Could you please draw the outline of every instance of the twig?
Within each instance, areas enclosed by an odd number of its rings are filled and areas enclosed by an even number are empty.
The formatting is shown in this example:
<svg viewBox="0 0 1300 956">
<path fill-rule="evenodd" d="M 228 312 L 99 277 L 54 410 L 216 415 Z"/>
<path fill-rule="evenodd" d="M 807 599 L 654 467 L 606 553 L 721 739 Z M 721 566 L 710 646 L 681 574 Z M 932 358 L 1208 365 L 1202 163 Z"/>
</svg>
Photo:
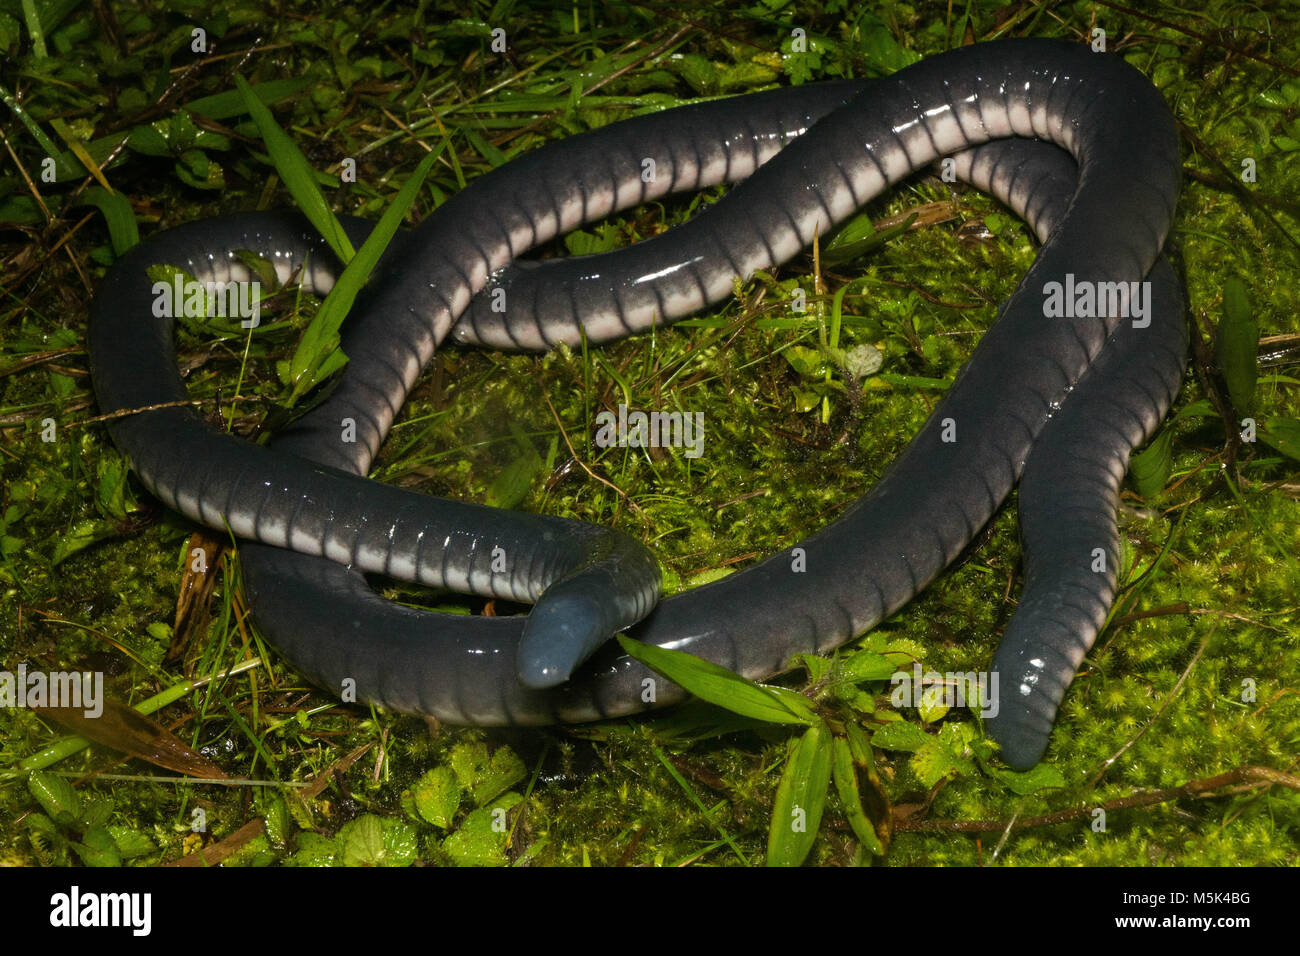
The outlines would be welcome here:
<svg viewBox="0 0 1300 956">
<path fill-rule="evenodd" d="M 1277 61 L 1250 52 L 1242 48 L 1225 43 L 1221 40 L 1189 29 L 1182 24 L 1154 16 L 1146 12 L 1137 10 L 1108 0 L 1095 0 L 1098 4 L 1139 18 L 1175 31 L 1184 35 L 1198 40 L 1210 46 L 1219 48 L 1263 64 L 1293 76 L 1300 76 L 1300 71 Z"/>
<path fill-rule="evenodd" d="M 257 818 L 243 826 L 219 842 L 203 850 L 160 865 L 168 867 L 202 867 L 213 866 L 232 856 L 251 840 L 265 832 L 265 821 L 261 818 Z"/>
<path fill-rule="evenodd" d="M 1184 670 L 1175 685 L 1165 697 L 1155 715 L 1131 738 L 1117 751 L 1105 761 L 1097 773 L 1088 783 L 1089 788 L 1095 787 L 1111 766 L 1147 732 L 1161 717 L 1170 704 L 1175 699 L 1194 667 L 1201 657 L 1209 642 L 1218 629 L 1219 621 L 1215 621 L 1214 625 L 1201 641 L 1193 657 Z"/>
<path fill-rule="evenodd" d="M 1097 808 L 1107 811 L 1141 808 L 1185 797 L 1199 798 L 1223 795 L 1212 792 L 1231 787 L 1228 792 L 1277 785 L 1300 791 L 1300 777 L 1266 767 L 1251 766 L 1239 768 L 1213 777 L 1190 781 L 1180 786 L 1144 792 L 1109 801 L 1033 817 L 990 820 L 932 820 L 894 819 L 895 832 L 978 833 L 1017 830 L 1042 827 L 1090 819 Z"/>
<path fill-rule="evenodd" d="M 599 475 L 579 457 L 573 445 L 549 396 L 543 396 L 551 412 L 563 439 L 574 461 L 592 478 L 608 487 L 625 500 L 632 509 L 639 515 L 644 516 L 642 509 L 634 502 L 630 496 L 616 485 Z"/>
</svg>

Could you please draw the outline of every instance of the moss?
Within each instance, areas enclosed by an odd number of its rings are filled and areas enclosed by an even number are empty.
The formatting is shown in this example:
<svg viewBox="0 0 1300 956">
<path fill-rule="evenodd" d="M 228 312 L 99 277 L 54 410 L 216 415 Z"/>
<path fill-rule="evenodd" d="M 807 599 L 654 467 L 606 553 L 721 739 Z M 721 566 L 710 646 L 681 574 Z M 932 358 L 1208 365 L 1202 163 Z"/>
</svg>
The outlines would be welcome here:
<svg viewBox="0 0 1300 956">
<path fill-rule="evenodd" d="M 793 391 L 810 387 L 781 352 L 819 341 L 815 314 L 795 328 L 770 328 L 794 282 L 814 292 L 809 258 L 683 329 L 615 344 L 590 357 L 566 348 L 541 358 L 447 351 L 411 401 L 374 474 L 427 492 L 482 501 L 494 475 L 520 455 L 519 436 L 555 471 L 537 474 L 521 507 L 619 525 L 651 543 L 676 583 L 793 543 L 831 519 L 879 476 L 931 410 L 936 391 L 874 383 L 833 393 L 828 421 L 794 411 Z M 971 772 L 926 788 L 906 752 L 875 750 L 883 786 L 895 804 L 927 803 L 930 819 L 994 819 L 1088 806 L 1254 764 L 1293 771 L 1300 712 L 1295 595 L 1300 589 L 1296 462 L 1248 445 L 1225 472 L 1225 427 L 1215 418 L 1174 424 L 1174 476 L 1157 499 L 1127 498 L 1121 525 L 1133 558 L 1124 579 L 1136 583 L 1066 698 L 1048 756 L 1065 786 L 1018 797 L 997 775 Z M 660 736 L 672 717 L 570 731 L 442 730 L 432 738 L 418 719 L 334 706 L 269 652 L 264 666 L 172 704 L 165 721 L 234 775 L 282 782 L 288 836 L 244 848 L 247 863 L 279 858 L 370 813 L 404 835 L 414 828 L 422 861 L 449 863 L 446 834 L 403 810 L 402 792 L 468 742 L 512 749 L 529 768 L 507 856 L 533 865 L 761 861 L 786 735 L 752 731 L 687 743 Z M 426 13 L 345 8 L 322 20 L 311 5 L 286 3 L 273 24 L 245 0 L 228 0 L 204 24 L 229 53 L 249 45 L 251 21 L 277 55 L 248 61 L 255 81 L 305 76 L 309 88 L 275 110 L 318 167 L 355 156 L 359 185 L 333 194 L 342 210 L 374 215 L 418 157 L 384 111 L 429 132 L 428 103 L 437 103 L 457 163 L 437 167 L 422 212 L 491 165 L 477 142 L 519 151 L 626 114 L 628 104 L 673 103 L 701 87 L 743 90 L 767 82 L 774 67 L 817 77 L 859 73 L 880 65 L 844 31 L 842 4 L 800 14 L 817 57 L 773 57 L 772 37 L 795 24 L 790 8 L 763 16 L 700 6 L 682 58 L 637 62 L 574 107 L 568 91 L 628 41 L 669 35 L 654 13 L 632 6 L 607 12 L 600 34 L 574 33 L 572 4 L 534 4 L 510 32 L 511 57 L 493 58 L 475 31 L 428 33 L 456 4 L 430 3 Z M 5 265 L 0 404 L 5 549 L 0 567 L 0 661 L 104 670 L 113 697 L 137 703 L 180 675 L 164 658 L 188 526 L 157 511 L 134 483 L 114 491 L 112 464 L 121 461 L 93 414 L 80 331 L 108 237 L 99 217 L 78 228 L 70 182 L 39 186 L 54 221 L 32 220 Z M 1173 238 L 1196 327 L 1209 336 L 1228 275 L 1246 278 L 1262 335 L 1298 334 L 1296 217 L 1300 167 L 1284 146 L 1300 110 L 1275 72 L 1194 35 L 1269 36 L 1259 53 L 1296 48 L 1296 15 L 1223 9 L 1200 14 L 1216 28 L 1188 33 L 1110 11 L 1104 26 L 1159 85 L 1188 131 L 1185 185 Z M 862 261 L 826 271 L 831 290 L 852 278 L 842 345 L 876 344 L 894 373 L 950 379 L 1034 255 L 1030 242 L 989 200 L 964 190 L 956 200 L 960 220 L 993 224 L 992 241 L 964 241 L 950 222 L 909 232 Z M 1299 795 L 1277 787 L 1111 813 L 1104 834 L 1080 822 L 1017 831 L 998 851 L 998 863 L 1075 865 L 1295 863 Z M 67 35 L 73 48 L 39 64 L 24 45 L 15 83 L 37 123 L 72 115 L 93 137 L 140 123 L 160 62 L 191 65 L 162 109 L 228 88 L 225 68 L 186 53 L 176 40 L 192 26 L 177 14 L 124 8 L 116 15 L 131 56 Z M 927 668 L 966 671 L 984 666 L 1013 608 L 1021 574 L 1013 500 L 968 556 L 876 633 L 916 642 Z M 195 188 L 190 143 L 153 157 L 130 149 L 106 174 L 142 220 L 176 223 L 286 199 L 254 152 L 237 140 L 199 148 L 225 177 L 220 193 Z M 100 780 L 90 775 L 78 789 L 112 801 L 113 823 L 149 837 L 162 859 L 217 841 L 261 811 L 244 790 Z M 703 412 L 707 453 L 696 461 L 611 448 L 589 460 L 620 492 L 571 469 L 550 407 L 578 446 L 593 413 L 627 398 L 635 405 Z M 26 710 L 0 713 L 0 795 L 8 822 L 35 808 L 18 763 L 60 734 Z M 239 616 L 238 591 L 222 581 L 210 625 L 189 651 L 205 674 L 263 651 Z M 898 833 L 886 863 L 987 865 L 995 841 L 954 833 Z M 919 54 L 943 49 L 952 26 L 945 4 L 884 5 L 885 31 Z M 182 333 L 182 358 L 197 363 L 194 393 L 230 403 L 239 349 Z M 1293 367 L 1264 369 L 1255 416 L 1297 415 Z M 268 334 L 241 388 L 270 402 L 281 396 L 269 361 L 292 348 L 290 334 Z M 813 858 L 831 865 L 855 860 L 853 838 L 833 798 Z M 619 236 L 637 239 L 689 214 L 692 200 L 673 200 L 618 220 Z M 868 208 L 876 220 L 948 197 L 939 184 L 919 178 Z M 151 772 L 95 747 L 57 764 L 63 773 Z M 30 827 L 0 823 L 0 860 L 38 858 Z M 10 139 L 27 170 L 39 169 L 41 147 L 16 125 Z M 1059 6 L 1062 35 L 1089 27 L 1093 5 Z M 969 14 L 980 37 L 1000 21 L 1000 3 L 977 2 Z M 1178 407 L 1206 398 L 1214 374 L 1190 375 Z M 1239 181 L 1242 159 L 1255 159 L 1259 178 L 1243 191 L 1281 204 L 1246 199 Z M 344 766 L 319 795 L 302 800 L 300 784 Z M 26 190 L 7 180 L 0 197 L 8 211 Z M 44 417 L 59 423 L 58 441 L 40 441 Z M 73 11 L 90 33 L 103 29 L 89 11 Z M 190 832 L 196 808 L 209 821 L 205 834 Z M 264 406 L 243 400 L 240 415 L 260 415 Z M 1130 744 L 1094 785 L 1105 761 Z"/>
</svg>

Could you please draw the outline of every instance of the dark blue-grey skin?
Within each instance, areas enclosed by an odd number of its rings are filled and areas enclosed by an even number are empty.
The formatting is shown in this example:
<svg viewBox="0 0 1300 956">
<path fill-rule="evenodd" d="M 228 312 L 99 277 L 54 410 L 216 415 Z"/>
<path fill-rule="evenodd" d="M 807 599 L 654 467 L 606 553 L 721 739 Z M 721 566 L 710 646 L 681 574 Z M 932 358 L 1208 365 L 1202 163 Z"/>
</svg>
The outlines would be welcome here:
<svg viewBox="0 0 1300 956">
<path fill-rule="evenodd" d="M 1187 331 L 1179 282 L 1170 264 L 1162 257 L 1147 276 L 1151 291 L 1150 328 L 1122 323 L 1061 408 L 1042 429 L 1020 476 L 1018 505 L 1026 583 L 1019 605 L 1001 640 L 989 673 L 999 676 L 984 707 L 989 732 L 1002 746 L 1002 755 L 1013 767 L 1028 768 L 1040 760 L 1061 700 L 1105 622 L 1117 592 L 1120 543 L 1117 516 L 1120 484 L 1127 470 L 1130 452 L 1150 436 L 1178 393 L 1186 363 Z M 1009 138 L 953 155 L 951 171 L 956 177 L 996 196 L 1025 220 L 1042 241 L 1063 216 L 1077 185 L 1077 166 L 1067 153 L 1047 143 Z M 465 345 L 480 342 L 476 329 L 499 320 L 492 292 L 509 289 L 508 300 L 518 302 L 513 320 L 562 314 L 569 297 L 600 282 L 599 277 L 637 250 L 633 249 L 603 255 L 511 264 L 494 276 L 488 288 L 476 296 L 453 333 Z"/>
<path fill-rule="evenodd" d="M 145 485 L 164 503 L 198 522 L 248 538 L 317 555 L 362 570 L 447 588 L 536 604 L 530 630 L 541 629 L 545 640 L 591 645 L 645 616 L 659 598 L 660 569 L 652 554 L 627 534 L 587 523 L 438 499 L 367 480 L 362 475 L 256 445 L 209 428 L 191 407 L 167 407 L 187 398 L 176 364 L 170 318 L 153 316 L 157 296 L 145 269 L 159 262 L 178 267 L 199 281 L 247 281 L 247 269 L 226 250 L 251 250 L 275 264 L 280 280 L 288 280 L 310 253 L 318 286 L 332 285 L 335 262 L 299 216 L 247 214 L 173 228 L 134 248 L 115 265 L 99 289 L 92 311 L 89 337 L 92 377 L 103 410 L 154 409 L 110 422 L 109 431 Z M 358 220 L 349 224 L 360 235 Z"/>
<path fill-rule="evenodd" d="M 882 480 L 838 521 L 802 544 L 799 562 L 785 553 L 707 587 L 665 601 L 632 633 L 638 640 L 683 649 L 760 679 L 784 668 L 793 653 L 828 650 L 864 631 L 905 603 L 949 563 L 1005 498 L 1045 425 L 1067 402 L 1122 321 L 1115 314 L 1044 321 L 1043 290 L 1048 281 L 1135 282 L 1148 275 L 1168 233 L 1178 186 L 1177 131 L 1159 95 L 1141 75 L 1114 58 L 1054 41 L 1007 41 L 954 51 L 876 82 L 806 136 L 798 136 L 854 90 L 848 84 L 767 94 L 642 118 L 554 145 L 499 169 L 446 204 L 389 258 L 368 302 L 344 335 L 350 363 L 333 394 L 279 443 L 281 452 L 245 466 L 252 495 L 233 490 L 221 443 L 191 418 L 150 411 L 119 421 L 112 432 L 147 484 L 200 521 L 226 520 L 240 535 L 305 549 L 308 555 L 245 547 L 246 583 L 262 630 L 302 672 L 328 687 L 353 686 L 359 698 L 460 723 L 538 723 L 626 714 L 680 698 L 681 692 L 607 646 L 560 686 L 541 691 L 516 679 L 525 624 L 517 619 L 464 620 L 393 607 L 364 588 L 360 574 L 310 555 L 336 556 L 362 567 L 373 554 L 387 574 L 441 562 L 444 579 L 492 591 L 494 578 L 417 542 L 414 552 L 382 558 L 382 543 L 407 529 L 398 503 L 338 496 L 322 518 L 313 503 L 342 472 L 364 473 L 420 368 L 494 270 L 560 231 L 673 190 L 729 181 L 761 168 L 700 218 L 640 247 L 630 273 L 605 276 L 606 311 L 582 312 L 592 339 L 608 338 L 673 318 L 729 294 L 733 281 L 786 260 L 884 188 L 939 156 L 1005 136 L 1038 136 L 1069 149 L 1080 165 L 1079 187 L 1029 274 L 927 425 Z M 232 250 L 249 249 L 294 267 L 321 245 L 282 219 L 205 222 L 207 237 L 185 233 L 186 261 L 176 260 L 177 239 L 163 240 L 115 271 L 96 303 L 90 344 L 96 388 L 105 412 L 182 398 L 170 333 L 131 297 L 149 256 L 209 274 L 238 274 Z M 529 325 L 510 311 L 475 330 L 487 342 L 541 348 L 578 332 L 573 317 Z M 339 470 L 311 469 L 320 489 L 282 501 L 284 448 Z M 532 563 L 527 543 L 513 537 L 503 551 L 514 569 Z M 329 547 L 330 527 L 342 524 L 359 546 Z M 1052 680 L 1029 685 L 1028 698 L 1064 687 L 1052 664 Z M 346 420 L 356 422 L 358 442 L 339 441 Z M 656 178 L 642 178 L 646 158 L 654 160 Z"/>
</svg>

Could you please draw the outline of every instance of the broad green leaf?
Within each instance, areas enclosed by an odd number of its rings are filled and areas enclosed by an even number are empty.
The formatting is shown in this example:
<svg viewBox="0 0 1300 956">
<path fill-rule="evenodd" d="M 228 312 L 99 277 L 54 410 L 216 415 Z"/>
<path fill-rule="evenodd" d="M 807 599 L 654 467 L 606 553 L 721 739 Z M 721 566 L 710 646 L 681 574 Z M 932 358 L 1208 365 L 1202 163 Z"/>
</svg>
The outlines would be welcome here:
<svg viewBox="0 0 1300 956">
<path fill-rule="evenodd" d="M 22 28 L 17 20 L 6 12 L 0 12 L 0 51 L 8 51 L 15 48 L 19 42 L 22 35 Z"/>
<path fill-rule="evenodd" d="M 292 821 L 287 804 L 283 797 L 274 791 L 261 790 L 256 802 L 265 824 L 266 836 L 269 844 L 278 848 L 284 848 L 292 831 Z M 123 845 L 119 839 L 119 846 Z"/>
<path fill-rule="evenodd" d="M 1258 327 L 1253 317 L 1246 287 L 1240 279 L 1233 277 L 1226 281 L 1223 292 L 1223 317 L 1219 323 L 1216 341 L 1216 364 L 1223 375 L 1234 407 L 1244 413 L 1248 413 L 1253 405 L 1257 374 Z"/>
<path fill-rule="evenodd" d="M 957 776 L 966 768 L 939 744 L 932 744 L 914 753 L 910 761 L 911 767 L 924 787 L 930 788 L 944 778 Z"/>
<path fill-rule="evenodd" d="M 777 791 L 770 828 L 766 866 L 800 866 L 813 845 L 820 824 L 831 774 L 832 754 L 832 738 L 829 728 L 819 719 L 798 738 L 790 742 L 786 764 Z"/>
<path fill-rule="evenodd" d="M 563 241 L 571 256 L 581 256 L 601 253 L 610 251 L 617 245 L 618 235 L 618 230 L 616 226 L 607 224 L 596 227 L 595 233 L 583 230 L 575 230 L 565 235 Z"/>
<path fill-rule="evenodd" d="M 111 801 L 104 799 L 91 799 L 85 802 L 80 819 L 85 826 L 102 826 L 106 824 L 114 812 L 114 807 Z"/>
<path fill-rule="evenodd" d="M 485 495 L 485 504 L 491 507 L 503 509 L 512 509 L 517 507 L 524 501 L 543 469 L 543 462 L 540 455 L 531 446 L 523 450 L 503 468 L 499 472 L 488 488 Z"/>
<path fill-rule="evenodd" d="M 1154 498 L 1163 490 L 1172 470 L 1172 430 L 1165 426 L 1145 450 L 1133 456 L 1130 463 L 1130 471 L 1137 493 L 1144 498 Z"/>
<path fill-rule="evenodd" d="M 24 815 L 24 822 L 31 845 L 38 861 L 45 867 L 57 864 L 66 865 L 68 841 L 55 823 L 42 813 L 34 812 Z"/>
<path fill-rule="evenodd" d="M 922 687 L 917 705 L 918 714 L 924 723 L 934 723 L 942 719 L 949 711 L 950 688 L 941 682 Z"/>
<path fill-rule="evenodd" d="M 157 852 L 157 847 L 148 837 L 126 826 L 110 825 L 107 829 L 118 849 L 122 859 L 131 859 L 141 856 L 149 855 Z"/>
<path fill-rule="evenodd" d="M 444 830 L 448 830 L 460 805 L 462 791 L 452 771 L 448 767 L 439 766 L 425 773 L 411 788 L 415 808 L 422 819 Z"/>
<path fill-rule="evenodd" d="M 178 177 L 192 188 L 211 190 L 220 189 L 225 187 L 224 172 L 219 164 L 210 160 L 205 153 L 197 149 L 191 149 L 184 152 L 174 167 Z"/>
<path fill-rule="evenodd" d="M 830 368 L 830 364 L 823 352 L 819 349 L 795 345 L 782 350 L 781 354 L 802 378 L 814 379 L 822 377 Z"/>
<path fill-rule="evenodd" d="M 1210 399 L 1202 399 L 1191 403 L 1179 410 L 1172 420 L 1176 422 L 1192 418 L 1218 418 L 1218 413 Z"/>
<path fill-rule="evenodd" d="M 930 738 L 928 744 L 915 752 L 909 763 L 924 787 L 930 788 L 945 777 L 974 774 L 977 770 L 974 760 L 965 753 L 970 742 L 976 734 L 971 724 L 944 724 L 938 735 Z"/>
<path fill-rule="evenodd" d="M 791 390 L 793 397 L 793 407 L 796 412 L 802 414 L 813 410 L 819 405 L 822 397 L 817 391 L 811 390 L 801 390 L 792 388 Z"/>
<path fill-rule="evenodd" d="M 1273 109 L 1285 109 L 1294 103 L 1296 99 L 1296 87 L 1288 84 L 1279 89 L 1261 91 L 1256 94 L 1255 99 L 1257 105 Z"/>
<path fill-rule="evenodd" d="M 4 222 L 12 225 L 31 224 L 44 221 L 44 215 L 40 207 L 31 196 L 11 196 L 0 200 L 0 222 Z"/>
<path fill-rule="evenodd" d="M 489 805 L 470 812 L 458 829 L 443 841 L 442 848 L 460 866 L 505 866 L 509 861 L 506 855 L 506 841 L 509 829 L 507 813 L 521 801 L 523 797 L 513 792 L 507 792 Z"/>
<path fill-rule="evenodd" d="M 92 826 L 85 831 L 81 843 L 72 843 L 73 848 L 86 866 L 93 867 L 120 867 L 122 863 L 122 855 L 110 832 L 102 826 Z"/>
<path fill-rule="evenodd" d="M 864 809 L 858 782 L 857 769 L 848 740 L 836 737 L 833 742 L 833 777 L 843 810 L 852 830 L 862 844 L 874 855 L 883 855 L 884 849 Z"/>
<path fill-rule="evenodd" d="M 365 814 L 341 827 L 335 841 L 341 848 L 341 862 L 348 866 L 378 866 L 401 867 L 408 866 L 416 860 L 417 838 L 413 829 L 403 821 L 384 819 L 372 814 Z"/>
<path fill-rule="evenodd" d="M 801 653 L 794 656 L 794 661 L 808 672 L 808 682 L 812 684 L 819 684 L 835 665 L 832 660 L 818 655 Z"/>
<path fill-rule="evenodd" d="M 487 745 L 481 742 L 457 744 L 449 757 L 449 766 L 462 787 L 470 791 L 475 805 L 484 806 L 527 775 L 525 766 L 509 747 L 501 746 L 489 755 Z"/>
<path fill-rule="evenodd" d="M 856 15 L 856 35 L 858 39 L 858 47 L 873 75 L 893 73 L 920 59 L 920 54 L 900 45 L 895 35 L 895 29 L 874 13 L 868 12 Z"/>
<path fill-rule="evenodd" d="M 296 835 L 296 852 L 285 861 L 285 865 L 304 867 L 324 867 L 338 865 L 339 848 L 335 841 L 307 829 Z"/>
<path fill-rule="evenodd" d="M 914 752 L 930 744 L 932 738 L 925 731 L 913 724 L 905 721 L 898 721 L 885 725 L 873 733 L 870 741 L 873 746 L 888 750 Z"/>
<path fill-rule="evenodd" d="M 699 94 L 706 95 L 717 93 L 719 86 L 719 70 L 706 58 L 697 54 L 672 54 L 667 63 L 689 85 Z"/>
<path fill-rule="evenodd" d="M 1018 795 L 1028 795 L 1043 789 L 1057 789 L 1065 786 L 1065 780 L 1060 770 L 1053 765 L 1040 763 L 1030 770 L 1025 772 L 1001 771 L 996 776 Z"/>
<path fill-rule="evenodd" d="M 858 764 L 864 766 L 872 766 L 874 758 L 871 744 L 861 726 L 854 722 L 850 722 L 845 725 L 845 734 L 852 758 Z"/>
<path fill-rule="evenodd" d="M 508 747 L 503 746 L 494 751 L 479 783 L 472 788 L 473 799 L 481 806 L 486 805 L 497 798 L 515 784 L 525 779 L 528 770 L 518 756 Z"/>
<path fill-rule="evenodd" d="M 109 191 L 98 185 L 86 190 L 76 205 L 92 205 L 99 209 L 106 221 L 114 254 L 119 257 L 123 255 L 139 242 L 139 235 L 136 221 L 132 207 L 123 194 Z"/>
<path fill-rule="evenodd" d="M 768 722 L 786 724 L 815 724 L 818 720 L 806 698 L 787 689 L 758 684 L 717 665 L 687 653 L 642 644 L 623 635 L 617 635 L 619 643 L 629 655 L 667 677 L 698 697 L 739 714 Z"/>
<path fill-rule="evenodd" d="M 719 76 L 719 89 L 724 92 L 752 90 L 758 86 L 775 82 L 779 75 L 777 71 L 761 63 L 750 60 L 741 62 L 725 68 Z"/>
<path fill-rule="evenodd" d="M 128 498 L 130 491 L 128 479 L 129 469 L 121 458 L 103 458 L 97 466 L 96 503 L 101 512 L 109 517 L 124 521 L 133 507 L 128 507 L 128 501 L 134 502 L 133 498 Z"/>
<path fill-rule="evenodd" d="M 1258 438 L 1277 451 L 1293 459 L 1300 460 L 1300 420 L 1290 418 L 1272 417 L 1261 423 L 1257 432 Z"/>
<path fill-rule="evenodd" d="M 861 650 L 843 660 L 840 667 L 840 675 L 849 682 L 856 683 L 869 681 L 888 680 L 897 670 L 897 664 L 882 655 L 869 650 Z"/>
<path fill-rule="evenodd" d="M 1011 229 L 1018 228 L 1018 220 L 1015 220 L 1010 217 L 995 212 L 989 214 L 984 217 L 984 221 L 985 225 L 990 232 L 996 235 L 1006 233 Z"/>
<path fill-rule="evenodd" d="M 342 847 L 344 864 L 351 866 L 377 865 L 383 857 L 383 834 L 381 818 L 372 814 L 365 814 L 341 828 L 337 838 Z"/>
<path fill-rule="evenodd" d="M 28 789 L 49 817 L 63 825 L 71 825 L 79 822 L 82 807 L 81 800 L 70 782 L 62 777 L 37 771 L 31 774 L 28 780 Z"/>
</svg>

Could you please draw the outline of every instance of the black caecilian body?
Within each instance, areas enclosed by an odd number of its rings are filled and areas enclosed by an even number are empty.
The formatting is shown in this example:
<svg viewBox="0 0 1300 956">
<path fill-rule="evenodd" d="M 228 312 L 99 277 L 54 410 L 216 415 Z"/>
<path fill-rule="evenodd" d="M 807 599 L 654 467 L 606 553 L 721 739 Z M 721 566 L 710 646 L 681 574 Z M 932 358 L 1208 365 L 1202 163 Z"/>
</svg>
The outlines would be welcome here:
<svg viewBox="0 0 1300 956">
<path fill-rule="evenodd" d="M 247 586 L 259 626 L 300 671 L 329 688 L 351 679 L 361 698 L 458 723 L 523 724 L 597 719 L 679 700 L 681 691 L 661 681 L 652 702 L 642 692 L 652 673 L 608 644 L 579 666 L 600 638 L 629 623 L 635 639 L 694 653 L 756 679 L 782 670 L 795 653 L 827 651 L 860 634 L 902 606 L 957 556 L 1022 477 L 1028 576 L 1026 598 L 999 651 L 1000 707 L 991 729 L 1013 766 L 1032 766 L 1042 752 L 1056 707 L 1115 595 L 1115 495 L 1129 452 L 1153 430 L 1178 388 L 1186 349 L 1177 283 L 1160 259 L 1178 192 L 1178 140 L 1171 114 L 1150 82 L 1120 60 L 1076 44 L 1026 40 L 980 44 L 926 60 L 883 80 L 776 91 L 638 118 L 557 143 L 499 168 L 446 203 L 387 256 L 342 341 L 350 361 L 334 392 L 266 450 L 212 432 L 188 409 L 170 408 L 124 417 L 109 427 L 145 483 L 173 508 L 257 542 L 242 548 Z M 609 531 L 410 496 L 362 479 L 419 372 L 445 338 L 523 349 L 616 338 L 680 316 L 730 294 L 734 281 L 787 260 L 880 192 L 937 158 L 958 154 L 964 178 L 991 189 L 1024 215 L 1045 240 L 1039 258 L 926 425 L 878 483 L 836 521 L 801 543 L 806 570 L 793 571 L 788 553 L 656 605 L 658 570 L 636 543 Z M 172 352 L 170 323 L 141 311 L 150 262 L 166 262 L 205 282 L 241 276 L 234 250 L 257 252 L 287 277 L 310 257 L 308 284 L 324 289 L 331 279 L 323 246 L 296 217 L 250 214 L 183 226 L 139 247 L 114 268 L 95 304 L 90 341 L 95 389 L 104 412 L 170 403 L 185 395 Z M 722 201 L 681 227 L 606 260 L 593 282 L 591 263 L 571 263 L 572 275 L 496 277 L 516 256 L 566 230 L 667 193 L 742 180 Z M 362 569 L 540 602 L 530 618 L 469 619 L 394 607 L 366 588 Z M 1067 278 L 1109 288 L 1149 282 L 1146 319 L 1097 312 L 1044 317 L 1044 289 Z M 505 283 L 507 310 L 472 307 L 473 297 L 494 283 Z M 1006 147 L 1012 137 L 1055 144 Z M 354 423 L 353 441 L 340 441 L 342 422 Z"/>
</svg>

